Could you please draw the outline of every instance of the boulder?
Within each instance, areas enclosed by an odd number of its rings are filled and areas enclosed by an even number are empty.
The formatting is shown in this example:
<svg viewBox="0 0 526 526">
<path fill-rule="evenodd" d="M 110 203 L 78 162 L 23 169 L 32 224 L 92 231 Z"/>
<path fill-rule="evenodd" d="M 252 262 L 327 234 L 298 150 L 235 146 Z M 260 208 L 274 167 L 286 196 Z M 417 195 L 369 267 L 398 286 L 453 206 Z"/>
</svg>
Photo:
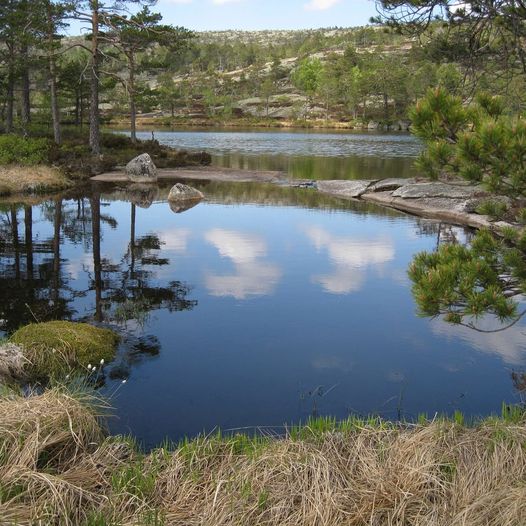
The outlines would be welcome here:
<svg viewBox="0 0 526 526">
<path fill-rule="evenodd" d="M 24 375 L 24 368 L 27 362 L 26 358 L 24 356 L 22 347 L 13 343 L 5 343 L 0 345 L 0 384 L 5 382 L 9 383 L 15 380 L 20 380 Z"/>
<path fill-rule="evenodd" d="M 157 182 L 157 169 L 149 154 L 144 153 L 131 160 L 126 166 L 126 174 L 128 179 L 133 182 L 140 183 L 146 183 Z"/>
<path fill-rule="evenodd" d="M 195 201 L 199 201 L 203 199 L 204 195 L 198 190 L 194 188 L 184 184 L 180 183 L 176 183 L 171 189 L 168 196 L 168 200 L 171 203 L 185 203 Z"/>
</svg>

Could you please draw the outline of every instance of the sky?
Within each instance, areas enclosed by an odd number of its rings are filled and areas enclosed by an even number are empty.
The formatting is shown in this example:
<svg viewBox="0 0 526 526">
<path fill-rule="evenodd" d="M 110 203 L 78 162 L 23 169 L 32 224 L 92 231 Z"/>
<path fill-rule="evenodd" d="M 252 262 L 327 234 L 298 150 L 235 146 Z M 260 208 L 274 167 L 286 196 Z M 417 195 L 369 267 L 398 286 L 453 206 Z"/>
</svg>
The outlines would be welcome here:
<svg viewBox="0 0 526 526">
<path fill-rule="evenodd" d="M 175 25 L 180 25 L 196 31 L 231 29 L 257 30 L 262 29 L 296 29 L 340 26 L 345 27 L 365 25 L 375 13 L 375 0 L 159 0 L 155 9 L 162 13 L 165 22 Z"/>
<path fill-rule="evenodd" d="M 277 29 L 302 29 L 326 27 L 353 27 L 367 24 L 370 17 L 376 14 L 374 0 L 159 0 L 152 10 L 162 14 L 164 23 L 180 26 L 196 31 L 235 29 L 248 30 Z M 70 34 L 78 34 L 79 28 L 75 23 L 66 31 Z"/>
</svg>

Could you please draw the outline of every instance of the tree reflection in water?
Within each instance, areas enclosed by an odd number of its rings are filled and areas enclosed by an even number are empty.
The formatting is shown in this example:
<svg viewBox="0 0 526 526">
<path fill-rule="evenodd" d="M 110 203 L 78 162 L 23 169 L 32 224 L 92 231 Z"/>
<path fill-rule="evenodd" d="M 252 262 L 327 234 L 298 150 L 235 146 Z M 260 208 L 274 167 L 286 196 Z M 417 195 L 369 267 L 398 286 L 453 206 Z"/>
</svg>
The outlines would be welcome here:
<svg viewBox="0 0 526 526">
<path fill-rule="evenodd" d="M 59 197 L 35 206 L 8 205 L 3 207 L 0 214 L 0 316 L 3 324 L 0 329 L 8 334 L 25 324 L 60 319 L 73 319 L 115 326 L 123 332 L 123 343 L 114 366 L 108 371 L 111 377 L 126 377 L 132 365 L 145 356 L 156 356 L 160 351 L 160 344 L 155 336 L 143 332 L 152 312 L 156 310 L 180 311 L 193 309 L 198 302 L 188 298 L 191 288 L 186 284 L 175 280 L 159 284 L 157 269 L 169 265 L 170 260 L 161 256 L 162 242 L 154 232 L 136 237 L 136 204 L 130 202 L 130 239 L 125 253 L 116 261 L 103 254 L 102 245 L 105 229 L 117 229 L 118 224 L 115 218 L 100 211 L 104 206 L 99 192 L 95 192 L 88 198 L 82 197 L 72 200 Z M 66 242 L 76 246 L 81 245 L 86 255 L 90 256 L 93 265 L 84 264 L 81 273 L 88 276 L 87 285 L 79 287 L 79 276 L 71 273 L 70 261 L 64 257 L 62 248 Z M 75 301 L 79 298 L 91 298 L 94 294 L 94 302 L 86 315 L 79 315 Z M 46 222 L 52 225 L 49 237 L 44 237 L 43 232 L 47 233 Z M 39 223 L 37 236 L 33 233 L 35 218 Z"/>
</svg>

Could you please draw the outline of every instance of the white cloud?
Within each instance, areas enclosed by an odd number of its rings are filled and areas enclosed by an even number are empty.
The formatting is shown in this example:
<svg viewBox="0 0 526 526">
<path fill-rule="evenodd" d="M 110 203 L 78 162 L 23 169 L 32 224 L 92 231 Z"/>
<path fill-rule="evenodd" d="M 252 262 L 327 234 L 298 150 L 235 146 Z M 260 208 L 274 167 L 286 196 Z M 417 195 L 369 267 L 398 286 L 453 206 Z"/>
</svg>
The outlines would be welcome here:
<svg viewBox="0 0 526 526">
<path fill-rule="evenodd" d="M 306 4 L 303 5 L 306 10 L 317 11 L 326 10 L 331 8 L 342 0 L 311 0 Z"/>
<path fill-rule="evenodd" d="M 282 272 L 276 265 L 269 263 L 264 260 L 267 253 L 267 247 L 265 241 L 258 236 L 241 232 L 221 229 L 212 229 L 205 234 L 205 239 L 217 249 L 221 257 L 230 259 L 235 267 L 235 273 L 228 275 L 207 274 L 204 279 L 211 296 L 231 296 L 237 299 L 245 299 L 250 296 L 261 296 L 271 294 L 282 277 Z"/>
<path fill-rule="evenodd" d="M 233 3 L 238 3 L 242 1 L 243 0 L 212 0 L 212 3 L 216 5 L 221 5 Z"/>
</svg>

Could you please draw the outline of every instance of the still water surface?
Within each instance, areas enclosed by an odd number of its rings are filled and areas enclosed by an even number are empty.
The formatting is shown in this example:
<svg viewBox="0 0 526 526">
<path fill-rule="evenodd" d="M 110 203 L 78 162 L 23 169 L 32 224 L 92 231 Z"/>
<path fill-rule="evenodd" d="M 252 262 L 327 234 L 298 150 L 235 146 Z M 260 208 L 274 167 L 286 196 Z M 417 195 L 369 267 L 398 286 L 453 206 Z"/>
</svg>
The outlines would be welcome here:
<svg viewBox="0 0 526 526">
<path fill-rule="evenodd" d="M 411 135 L 402 133 L 352 132 L 330 132 L 287 130 L 260 131 L 256 130 L 242 131 L 187 130 L 169 131 L 154 130 L 154 137 L 163 144 L 182 149 L 209 152 L 212 156 L 212 164 L 217 166 L 256 170 L 273 170 L 286 171 L 291 177 L 318 179 L 373 179 L 391 177 L 409 177 L 415 175 L 413 163 L 421 148 L 420 143 Z M 153 131 L 143 131 L 138 133 L 139 139 L 151 139 Z"/>
<path fill-rule="evenodd" d="M 519 399 L 510 374 L 524 370 L 526 362 L 524 323 L 490 336 L 416 316 L 406 269 L 416 251 L 435 249 L 439 238 L 465 240 L 471 233 L 369 205 L 328 199 L 309 191 L 250 184 L 241 185 L 201 183 L 209 200 L 183 213 L 174 213 L 166 202 L 167 188 L 137 195 L 127 189 L 97 187 L 89 194 L 63 196 L 29 206 L 4 204 L 0 210 L 0 316 L 5 334 L 34 319 L 68 318 L 110 324 L 123 333 L 124 341 L 116 361 L 106 367 L 102 392 L 111 396 L 116 417 L 109 422 L 113 432 L 133 434 L 150 447 L 167 437 L 174 440 L 204 431 L 262 426 L 274 428 L 319 414 L 342 418 L 351 413 L 376 413 L 393 418 L 462 410 L 474 416 L 499 411 L 502 401 L 515 402 Z"/>
</svg>

